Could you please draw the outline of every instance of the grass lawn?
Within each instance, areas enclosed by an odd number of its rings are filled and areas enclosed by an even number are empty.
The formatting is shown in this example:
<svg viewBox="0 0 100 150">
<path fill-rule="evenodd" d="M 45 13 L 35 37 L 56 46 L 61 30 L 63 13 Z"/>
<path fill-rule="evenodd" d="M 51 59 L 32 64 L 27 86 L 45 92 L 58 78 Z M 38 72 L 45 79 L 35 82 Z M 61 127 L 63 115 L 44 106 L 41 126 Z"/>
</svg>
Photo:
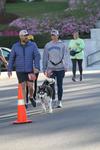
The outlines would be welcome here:
<svg viewBox="0 0 100 150">
<path fill-rule="evenodd" d="M 67 3 L 65 2 L 34 2 L 28 3 L 20 2 L 22 3 L 8 4 L 6 6 L 6 11 L 10 13 L 14 13 L 22 17 L 26 17 L 26 16 L 38 18 L 40 18 L 44 15 L 43 14 L 49 13 L 47 14 L 55 14 L 59 15 L 59 14 L 63 13 L 67 6 Z"/>
<path fill-rule="evenodd" d="M 5 29 L 8 25 L 5 24 L 5 25 L 0 24 L 0 30 L 1 30 Z"/>
</svg>

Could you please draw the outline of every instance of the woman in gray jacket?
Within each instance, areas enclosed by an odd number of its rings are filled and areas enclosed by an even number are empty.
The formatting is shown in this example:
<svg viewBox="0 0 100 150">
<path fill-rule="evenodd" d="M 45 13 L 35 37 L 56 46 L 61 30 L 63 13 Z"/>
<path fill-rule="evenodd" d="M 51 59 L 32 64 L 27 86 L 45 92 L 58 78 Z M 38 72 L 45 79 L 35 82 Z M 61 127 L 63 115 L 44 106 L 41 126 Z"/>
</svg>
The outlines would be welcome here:
<svg viewBox="0 0 100 150">
<path fill-rule="evenodd" d="M 59 39 L 59 34 L 58 30 L 55 30 L 55 29 L 51 31 L 51 41 L 46 44 L 44 49 L 43 58 L 43 71 L 45 75 L 51 78 L 56 78 L 57 82 L 57 89 L 58 99 L 58 103 L 57 107 L 60 108 L 62 107 L 62 103 L 61 100 L 62 102 L 63 88 L 63 80 L 65 73 L 66 70 L 67 72 L 67 54 L 64 43 L 60 40 Z M 55 84 L 53 84 L 52 86 L 54 93 L 53 91 L 53 96 L 52 98 L 54 103 L 55 97 Z"/>
</svg>

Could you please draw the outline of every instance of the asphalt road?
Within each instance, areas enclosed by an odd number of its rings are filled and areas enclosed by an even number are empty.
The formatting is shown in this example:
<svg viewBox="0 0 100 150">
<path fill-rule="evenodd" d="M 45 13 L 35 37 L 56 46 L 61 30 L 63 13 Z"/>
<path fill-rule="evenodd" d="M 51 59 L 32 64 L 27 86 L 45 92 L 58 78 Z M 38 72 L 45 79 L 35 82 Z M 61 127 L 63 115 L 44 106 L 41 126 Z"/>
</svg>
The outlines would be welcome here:
<svg viewBox="0 0 100 150">
<path fill-rule="evenodd" d="M 5 79 L 0 81 L 0 150 L 52 150 L 99 150 L 100 148 L 100 72 L 98 73 L 84 74 L 84 79 L 82 82 L 78 81 L 74 83 L 71 80 L 71 76 L 66 77 L 64 80 L 64 88 L 63 105 L 63 109 L 54 109 L 54 112 L 51 114 L 47 113 L 43 113 L 39 103 L 37 108 L 33 109 L 31 105 L 29 106 L 29 110 L 27 111 L 29 120 L 31 118 L 33 122 L 29 124 L 13 125 L 12 122 L 16 120 L 17 96 L 17 83 L 16 79 L 9 79 L 11 80 Z M 40 84 L 41 80 L 37 83 Z"/>
</svg>

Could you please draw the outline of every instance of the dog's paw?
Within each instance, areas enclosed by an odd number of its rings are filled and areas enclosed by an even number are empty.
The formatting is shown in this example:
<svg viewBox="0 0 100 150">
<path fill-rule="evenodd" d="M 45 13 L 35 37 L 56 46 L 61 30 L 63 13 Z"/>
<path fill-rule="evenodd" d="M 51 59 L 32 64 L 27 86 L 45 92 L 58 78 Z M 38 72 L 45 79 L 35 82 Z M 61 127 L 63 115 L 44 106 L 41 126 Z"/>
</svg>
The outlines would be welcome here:
<svg viewBox="0 0 100 150">
<path fill-rule="evenodd" d="M 42 104 L 43 112 L 46 112 L 46 108 L 44 104 Z"/>
<path fill-rule="evenodd" d="M 42 109 L 42 112 L 44 113 L 48 112 L 46 110 Z"/>
<path fill-rule="evenodd" d="M 53 110 L 51 109 L 49 109 L 49 113 L 53 113 Z"/>
</svg>

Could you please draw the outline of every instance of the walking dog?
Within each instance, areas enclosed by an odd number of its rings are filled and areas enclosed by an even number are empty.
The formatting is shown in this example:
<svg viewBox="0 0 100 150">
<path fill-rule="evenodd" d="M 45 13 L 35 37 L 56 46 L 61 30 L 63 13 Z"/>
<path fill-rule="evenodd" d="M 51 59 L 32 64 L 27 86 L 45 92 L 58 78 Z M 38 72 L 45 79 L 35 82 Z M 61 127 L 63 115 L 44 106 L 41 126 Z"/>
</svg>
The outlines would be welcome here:
<svg viewBox="0 0 100 150">
<path fill-rule="evenodd" d="M 51 84 L 52 84 L 56 81 L 54 79 L 50 78 L 46 79 L 42 84 L 43 85 L 38 86 L 37 94 L 39 99 L 40 99 L 43 109 L 45 112 L 47 111 L 48 109 L 51 114 L 53 110 L 52 109 L 52 100 L 53 90 L 51 86 Z"/>
</svg>

